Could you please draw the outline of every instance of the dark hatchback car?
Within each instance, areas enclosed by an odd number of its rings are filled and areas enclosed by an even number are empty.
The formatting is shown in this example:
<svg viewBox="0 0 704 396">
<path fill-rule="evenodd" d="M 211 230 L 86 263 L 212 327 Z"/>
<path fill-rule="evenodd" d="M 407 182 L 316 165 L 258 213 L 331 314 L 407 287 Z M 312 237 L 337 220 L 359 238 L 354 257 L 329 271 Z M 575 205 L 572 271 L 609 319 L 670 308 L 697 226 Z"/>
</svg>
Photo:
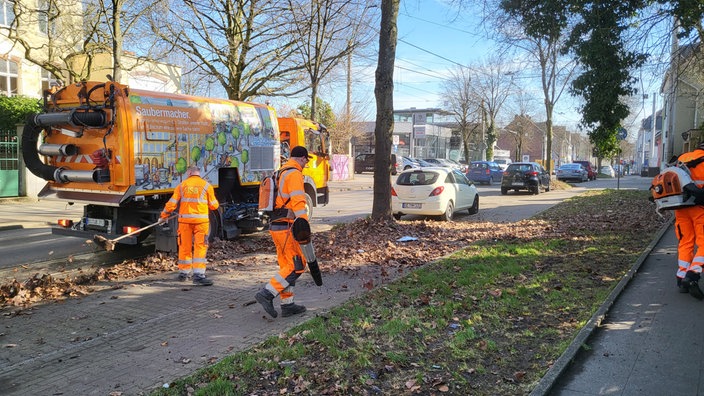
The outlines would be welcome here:
<svg viewBox="0 0 704 396">
<path fill-rule="evenodd" d="M 355 158 L 354 165 L 355 173 L 361 174 L 363 172 L 374 172 L 374 166 L 375 153 L 364 153 L 362 154 L 358 154 Z M 392 175 L 396 175 L 398 166 L 397 162 L 397 158 L 395 154 L 391 154 L 391 158 L 390 171 Z"/>
<path fill-rule="evenodd" d="M 534 194 L 539 194 L 541 189 L 544 189 L 546 192 L 550 190 L 550 182 L 551 178 L 549 172 L 539 164 L 534 162 L 519 162 L 509 164 L 503 175 L 501 187 L 501 194 L 506 195 L 509 190 L 519 191 L 520 190 L 527 190 Z"/>
</svg>

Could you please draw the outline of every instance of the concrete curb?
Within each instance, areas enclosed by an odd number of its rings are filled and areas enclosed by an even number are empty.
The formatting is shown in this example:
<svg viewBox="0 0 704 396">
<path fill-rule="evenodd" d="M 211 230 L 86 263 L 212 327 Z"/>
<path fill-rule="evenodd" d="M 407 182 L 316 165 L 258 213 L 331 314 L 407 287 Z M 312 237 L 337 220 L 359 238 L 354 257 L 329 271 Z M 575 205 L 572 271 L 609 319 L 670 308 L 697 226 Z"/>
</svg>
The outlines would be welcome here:
<svg viewBox="0 0 704 396">
<path fill-rule="evenodd" d="M 581 348 L 596 329 L 602 322 L 618 297 L 633 278 L 636 273 L 671 226 L 674 220 L 670 220 L 664 225 L 660 229 L 653 240 L 642 253 L 630 269 L 623 277 L 599 308 L 592 316 L 585 326 L 581 330 L 563 353 L 554 363 L 530 394 L 532 396 L 544 396 L 548 394 L 561 375 L 564 373 Z"/>
</svg>

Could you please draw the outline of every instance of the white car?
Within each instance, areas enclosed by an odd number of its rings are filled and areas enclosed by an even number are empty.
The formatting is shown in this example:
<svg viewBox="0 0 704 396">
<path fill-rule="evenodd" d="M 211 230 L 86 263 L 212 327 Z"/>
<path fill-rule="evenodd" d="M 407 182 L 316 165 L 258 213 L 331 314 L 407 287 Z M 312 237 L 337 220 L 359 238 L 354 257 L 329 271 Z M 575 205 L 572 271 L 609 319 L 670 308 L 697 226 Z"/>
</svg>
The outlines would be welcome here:
<svg viewBox="0 0 704 396">
<path fill-rule="evenodd" d="M 392 186 L 392 212 L 395 219 L 399 219 L 404 215 L 439 216 L 440 220 L 451 221 L 456 211 L 467 210 L 469 214 L 476 214 L 479 210 L 479 197 L 476 186 L 459 171 L 451 168 L 439 167 L 429 167 L 431 168 L 414 169 L 405 171 L 399 174 Z"/>
<path fill-rule="evenodd" d="M 497 163 L 502 170 L 504 171 L 507 169 L 508 165 L 512 163 L 511 159 L 495 158 L 493 162 Z"/>
<path fill-rule="evenodd" d="M 601 166 L 599 173 L 612 177 L 612 178 L 616 176 L 615 171 L 610 165 L 605 165 L 607 166 Z"/>
</svg>

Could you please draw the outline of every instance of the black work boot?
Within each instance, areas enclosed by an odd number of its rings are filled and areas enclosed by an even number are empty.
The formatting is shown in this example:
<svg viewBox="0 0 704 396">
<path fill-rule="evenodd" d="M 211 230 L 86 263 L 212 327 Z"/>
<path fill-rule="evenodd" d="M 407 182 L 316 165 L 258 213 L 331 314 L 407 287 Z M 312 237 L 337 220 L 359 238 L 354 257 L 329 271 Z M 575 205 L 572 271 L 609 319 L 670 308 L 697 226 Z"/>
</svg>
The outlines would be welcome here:
<svg viewBox="0 0 704 396">
<path fill-rule="evenodd" d="M 704 299 L 704 292 L 699 288 L 698 283 L 700 279 L 700 274 L 693 271 L 687 271 L 682 283 L 687 285 L 689 294 L 696 298 L 700 300 Z"/>
<path fill-rule="evenodd" d="M 683 282 L 683 279 L 678 277 L 677 280 L 677 285 L 679 293 L 689 293 L 689 287 L 688 283 Z"/>
<path fill-rule="evenodd" d="M 213 285 L 213 281 L 205 277 L 205 275 L 199 274 L 195 274 L 194 273 L 192 282 L 194 285 L 205 286 L 209 286 Z"/>
<path fill-rule="evenodd" d="M 299 305 L 294 304 L 296 303 L 291 303 L 289 304 L 283 304 L 281 305 L 282 311 L 282 317 L 287 317 L 302 313 L 306 311 L 306 310 L 305 306 Z"/>
<path fill-rule="evenodd" d="M 260 291 L 255 294 L 256 301 L 260 303 L 264 309 L 271 317 L 276 318 L 278 314 L 273 305 L 273 299 L 274 297 L 272 293 L 265 289 L 261 289 Z"/>
</svg>

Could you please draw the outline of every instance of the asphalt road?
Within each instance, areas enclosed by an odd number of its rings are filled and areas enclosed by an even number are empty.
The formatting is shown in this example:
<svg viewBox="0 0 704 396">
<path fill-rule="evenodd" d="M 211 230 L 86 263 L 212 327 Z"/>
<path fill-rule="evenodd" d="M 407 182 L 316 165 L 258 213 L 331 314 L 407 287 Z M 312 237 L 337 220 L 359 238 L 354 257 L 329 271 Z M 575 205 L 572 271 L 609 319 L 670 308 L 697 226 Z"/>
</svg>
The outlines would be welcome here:
<svg viewBox="0 0 704 396">
<path fill-rule="evenodd" d="M 537 195 L 533 195 L 523 191 L 518 193 L 511 191 L 505 196 L 500 194 L 500 184 L 489 185 L 477 185 L 480 197 L 480 212 L 476 215 L 458 214 L 453 221 L 475 221 L 512 222 L 530 217 L 568 198 L 579 194 L 590 189 L 648 189 L 652 178 L 645 178 L 638 176 L 629 176 L 618 179 L 599 179 L 588 182 L 571 184 L 572 188 L 565 190 L 555 190 Z M 364 173 L 360 175 L 355 175 L 354 188 L 349 191 L 333 191 L 331 199 L 331 205 L 315 209 L 313 222 L 319 224 L 334 224 L 348 221 L 369 215 L 372 211 L 373 195 L 373 178 L 371 174 Z M 418 216 L 403 216 L 403 220 L 422 219 Z M 346 182 L 337 182 L 341 184 Z"/>
</svg>

